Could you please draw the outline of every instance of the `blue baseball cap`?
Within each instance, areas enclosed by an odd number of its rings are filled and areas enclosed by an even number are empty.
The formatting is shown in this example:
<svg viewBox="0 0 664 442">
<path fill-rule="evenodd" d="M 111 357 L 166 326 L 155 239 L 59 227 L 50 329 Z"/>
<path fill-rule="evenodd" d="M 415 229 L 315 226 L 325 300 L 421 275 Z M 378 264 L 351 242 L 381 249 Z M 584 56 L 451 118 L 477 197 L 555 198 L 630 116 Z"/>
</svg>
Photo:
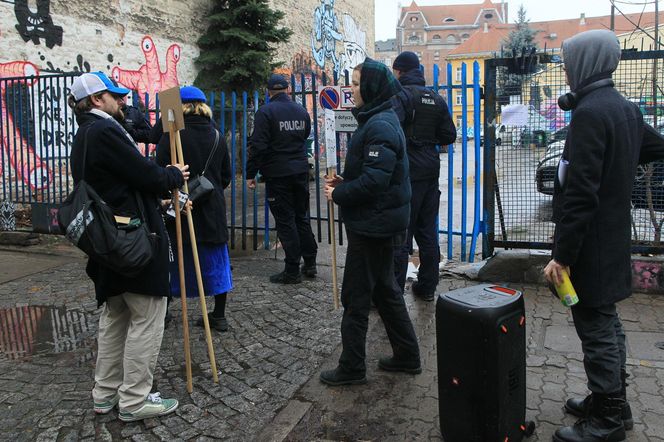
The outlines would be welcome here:
<svg viewBox="0 0 664 442">
<path fill-rule="evenodd" d="M 120 87 L 112 82 L 103 72 L 93 72 L 91 73 L 84 73 L 75 79 L 70 89 L 71 93 L 76 101 L 79 101 L 89 96 L 103 91 L 107 91 L 115 95 L 124 96 L 128 94 L 131 90 Z"/>
<path fill-rule="evenodd" d="M 182 103 L 199 102 L 206 103 L 206 97 L 203 91 L 198 88 L 194 86 L 184 86 L 186 87 L 181 87 L 180 91 L 180 95 Z"/>
<path fill-rule="evenodd" d="M 285 77 L 281 75 L 277 74 L 272 74 L 269 78 L 267 85 L 268 90 L 280 90 L 287 89 L 289 84 Z"/>
</svg>

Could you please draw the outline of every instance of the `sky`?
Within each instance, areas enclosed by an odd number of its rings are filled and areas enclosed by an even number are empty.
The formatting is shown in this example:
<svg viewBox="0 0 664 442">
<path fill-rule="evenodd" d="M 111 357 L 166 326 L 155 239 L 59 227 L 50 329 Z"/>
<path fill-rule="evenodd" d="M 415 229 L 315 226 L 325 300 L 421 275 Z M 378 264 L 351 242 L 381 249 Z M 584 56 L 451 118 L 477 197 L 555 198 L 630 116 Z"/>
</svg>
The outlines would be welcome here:
<svg viewBox="0 0 664 442">
<path fill-rule="evenodd" d="M 610 15 L 611 8 L 609 0 L 512 0 L 505 2 L 509 4 L 509 22 L 513 23 L 516 19 L 517 11 L 522 3 L 526 11 L 526 15 L 529 20 L 534 22 L 539 21 L 553 20 L 580 17 L 580 13 L 584 13 L 589 17 L 593 16 Z M 412 0 L 375 0 L 376 15 L 375 13 L 376 41 L 395 37 L 398 15 L 399 1 L 404 6 L 409 6 Z M 649 11 L 655 11 L 654 0 L 615 0 L 616 5 L 623 13 L 638 13 L 644 10 Z M 416 0 L 417 4 L 421 6 L 448 4 L 481 4 L 483 0 Z M 659 0 L 659 9 L 664 11 L 664 0 Z M 492 0 L 499 4 L 499 0 Z"/>
</svg>

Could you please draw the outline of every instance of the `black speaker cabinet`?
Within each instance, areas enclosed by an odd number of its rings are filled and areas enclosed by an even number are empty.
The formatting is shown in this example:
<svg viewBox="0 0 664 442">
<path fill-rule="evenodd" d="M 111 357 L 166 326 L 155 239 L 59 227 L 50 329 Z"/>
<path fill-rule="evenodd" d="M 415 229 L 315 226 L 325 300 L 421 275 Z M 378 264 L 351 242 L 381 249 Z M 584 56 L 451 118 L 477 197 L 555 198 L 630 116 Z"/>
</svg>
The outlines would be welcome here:
<svg viewBox="0 0 664 442">
<path fill-rule="evenodd" d="M 525 422 L 526 397 L 525 332 L 525 309 L 521 292 L 503 287 L 486 284 L 464 288 L 441 294 L 437 300 L 436 311 L 437 352 L 440 426 L 445 442 L 515 442 L 533 433 L 534 424 Z"/>
</svg>

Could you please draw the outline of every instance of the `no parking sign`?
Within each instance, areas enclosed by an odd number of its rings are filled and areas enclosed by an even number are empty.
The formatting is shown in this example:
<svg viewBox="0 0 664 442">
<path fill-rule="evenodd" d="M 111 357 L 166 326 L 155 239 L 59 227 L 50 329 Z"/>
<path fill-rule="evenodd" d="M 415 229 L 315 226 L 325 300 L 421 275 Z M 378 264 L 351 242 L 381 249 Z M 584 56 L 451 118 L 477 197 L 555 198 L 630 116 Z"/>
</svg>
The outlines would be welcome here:
<svg viewBox="0 0 664 442">
<path fill-rule="evenodd" d="M 325 109 L 335 110 L 339 107 L 340 103 L 340 92 L 337 86 L 326 86 L 320 91 L 319 96 L 319 105 Z"/>
</svg>

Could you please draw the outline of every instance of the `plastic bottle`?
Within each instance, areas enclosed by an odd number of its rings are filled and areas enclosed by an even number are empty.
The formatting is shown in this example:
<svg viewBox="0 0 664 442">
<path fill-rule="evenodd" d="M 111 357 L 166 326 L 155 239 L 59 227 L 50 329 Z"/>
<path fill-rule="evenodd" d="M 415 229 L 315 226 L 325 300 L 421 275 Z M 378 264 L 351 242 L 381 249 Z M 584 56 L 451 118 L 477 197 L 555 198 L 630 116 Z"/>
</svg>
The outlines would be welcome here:
<svg viewBox="0 0 664 442">
<path fill-rule="evenodd" d="M 562 275 L 563 282 L 559 285 L 555 285 L 556 293 L 564 306 L 571 307 L 578 303 L 579 301 L 578 297 L 567 272 L 563 270 Z"/>
</svg>

